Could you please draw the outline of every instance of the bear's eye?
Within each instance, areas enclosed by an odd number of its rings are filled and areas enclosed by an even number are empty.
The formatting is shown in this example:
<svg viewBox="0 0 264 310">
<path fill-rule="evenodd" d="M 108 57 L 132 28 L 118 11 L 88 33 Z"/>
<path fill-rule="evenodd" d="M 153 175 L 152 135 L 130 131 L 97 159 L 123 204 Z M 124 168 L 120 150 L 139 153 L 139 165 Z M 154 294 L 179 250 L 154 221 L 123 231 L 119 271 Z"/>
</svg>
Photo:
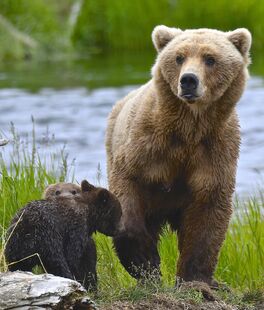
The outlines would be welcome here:
<svg viewBox="0 0 264 310">
<path fill-rule="evenodd" d="M 183 63 L 185 59 L 186 58 L 182 55 L 178 55 L 176 58 L 176 60 L 177 64 L 182 65 L 180 64 L 184 64 Z"/>
<path fill-rule="evenodd" d="M 61 192 L 57 190 L 55 193 L 56 196 L 57 194 L 57 196 L 61 194 Z"/>
<path fill-rule="evenodd" d="M 77 193 L 74 189 L 72 192 L 73 195 L 76 195 Z"/>
<path fill-rule="evenodd" d="M 204 57 L 204 61 L 207 66 L 213 66 L 215 63 L 215 58 L 214 57 L 209 55 L 205 55 Z"/>
</svg>

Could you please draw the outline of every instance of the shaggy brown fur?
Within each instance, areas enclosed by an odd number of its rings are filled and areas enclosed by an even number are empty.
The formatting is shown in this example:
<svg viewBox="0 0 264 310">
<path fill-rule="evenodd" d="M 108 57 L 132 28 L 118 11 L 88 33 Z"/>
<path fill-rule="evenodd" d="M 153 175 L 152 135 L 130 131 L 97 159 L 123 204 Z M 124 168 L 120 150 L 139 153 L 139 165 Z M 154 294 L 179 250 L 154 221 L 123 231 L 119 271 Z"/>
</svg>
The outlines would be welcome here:
<svg viewBox="0 0 264 310">
<path fill-rule="evenodd" d="M 13 219 L 7 233 L 7 241 L 5 251 L 6 260 L 9 264 L 8 268 L 12 271 L 17 270 L 31 271 L 35 265 L 40 265 L 39 258 L 33 254 L 38 254 L 47 272 L 51 273 L 55 275 L 77 280 L 88 289 L 96 289 L 97 280 L 96 269 L 96 251 L 95 244 L 90 235 L 97 230 L 107 235 L 113 236 L 117 231 L 118 225 L 121 215 L 121 207 L 115 196 L 105 189 L 95 187 L 84 180 L 81 185 L 81 191 L 78 195 L 74 195 L 75 199 L 68 199 L 69 195 L 56 195 L 55 198 L 46 194 L 48 200 L 43 200 L 33 201 L 29 203 L 19 211 Z M 57 187 L 71 189 L 77 187 L 73 183 L 65 186 L 62 184 L 49 186 L 49 190 L 57 189 Z"/>
<path fill-rule="evenodd" d="M 247 76 L 248 55 L 251 43 L 251 35 L 245 28 L 226 33 L 217 30 L 203 29 L 182 31 L 178 29 L 159 26 L 153 30 L 153 41 L 158 53 L 156 62 L 152 70 L 153 78 L 146 84 L 131 93 L 115 105 L 109 117 L 106 139 L 106 145 L 108 161 L 108 174 L 110 190 L 117 195 L 122 207 L 122 232 L 114 241 L 117 252 L 122 263 L 133 276 L 138 278 L 142 275 L 138 270 L 149 272 L 159 269 L 160 262 L 157 247 L 158 236 L 162 225 L 167 222 L 177 231 L 179 244 L 180 257 L 178 262 L 177 275 L 186 281 L 197 280 L 212 284 L 212 277 L 217 261 L 219 251 L 225 236 L 232 210 L 231 205 L 232 195 L 234 191 L 237 162 L 240 142 L 240 132 L 235 106 L 243 92 Z M 183 78 L 186 74 L 195 78 L 195 86 L 192 81 L 185 88 Z"/>
</svg>

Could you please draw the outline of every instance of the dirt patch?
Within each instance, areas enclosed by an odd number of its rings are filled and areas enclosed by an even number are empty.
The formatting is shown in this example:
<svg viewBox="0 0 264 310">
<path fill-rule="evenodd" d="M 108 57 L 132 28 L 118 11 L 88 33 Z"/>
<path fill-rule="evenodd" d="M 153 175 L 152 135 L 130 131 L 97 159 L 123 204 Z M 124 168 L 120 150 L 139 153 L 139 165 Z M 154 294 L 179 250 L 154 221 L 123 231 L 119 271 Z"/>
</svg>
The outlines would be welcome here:
<svg viewBox="0 0 264 310">
<path fill-rule="evenodd" d="M 262 303 L 257 303 L 255 306 L 255 310 L 263 310 L 264 308 L 264 302 L 260 302 Z"/>
<path fill-rule="evenodd" d="M 228 305 L 221 301 L 201 302 L 203 303 L 195 304 L 194 302 L 182 300 L 177 300 L 172 297 L 162 294 L 154 295 L 148 300 L 139 301 L 135 303 L 129 302 L 122 302 L 118 301 L 110 305 L 106 305 L 99 307 L 99 309 L 106 310 L 156 310 L 154 309 L 163 310 L 205 310 L 237 310 L 238 308 Z"/>
</svg>

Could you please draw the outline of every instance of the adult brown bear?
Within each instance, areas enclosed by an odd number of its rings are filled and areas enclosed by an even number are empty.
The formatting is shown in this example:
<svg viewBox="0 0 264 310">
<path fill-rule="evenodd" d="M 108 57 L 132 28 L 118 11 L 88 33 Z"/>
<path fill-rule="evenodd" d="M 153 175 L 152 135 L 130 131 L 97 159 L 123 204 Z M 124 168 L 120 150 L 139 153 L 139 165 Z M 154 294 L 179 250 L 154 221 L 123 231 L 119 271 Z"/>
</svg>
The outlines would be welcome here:
<svg viewBox="0 0 264 310">
<path fill-rule="evenodd" d="M 152 71 L 153 76 L 150 81 L 121 100 L 114 107 L 109 118 L 106 139 L 106 145 L 108 161 L 108 174 L 110 190 L 117 195 L 122 206 L 122 233 L 114 239 L 116 249 L 122 263 L 133 276 L 139 278 L 142 271 L 147 272 L 158 270 L 160 261 L 157 249 L 158 236 L 163 223 L 167 222 L 177 231 L 180 255 L 178 263 L 177 275 L 184 280 L 201 280 L 212 285 L 212 278 L 220 248 L 223 242 L 232 211 L 231 202 L 234 190 L 237 163 L 240 141 L 240 132 L 235 106 L 243 92 L 248 73 L 249 51 L 251 44 L 251 36 L 248 30 L 243 29 L 227 32 L 208 29 L 189 30 L 183 31 L 179 29 L 157 26 L 153 32 L 152 38 L 158 53 L 157 59 Z"/>
</svg>

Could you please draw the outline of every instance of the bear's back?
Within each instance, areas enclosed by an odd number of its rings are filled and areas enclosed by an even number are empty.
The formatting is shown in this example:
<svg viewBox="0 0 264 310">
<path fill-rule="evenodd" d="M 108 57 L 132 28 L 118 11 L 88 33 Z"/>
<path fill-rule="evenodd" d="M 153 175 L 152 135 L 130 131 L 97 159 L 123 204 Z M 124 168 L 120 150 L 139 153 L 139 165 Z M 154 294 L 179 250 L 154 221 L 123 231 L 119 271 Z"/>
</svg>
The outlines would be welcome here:
<svg viewBox="0 0 264 310">
<path fill-rule="evenodd" d="M 77 222 L 83 222 L 84 217 L 81 208 L 77 208 L 75 204 L 71 205 L 70 201 L 67 203 L 59 202 L 55 200 L 47 201 L 49 200 L 36 200 L 30 202 L 20 209 L 13 219 L 7 233 L 8 235 L 14 230 L 19 231 L 20 234 L 25 233 L 39 228 L 48 230 L 49 229 L 56 230 L 62 234 L 70 226 L 72 221 Z"/>
</svg>

